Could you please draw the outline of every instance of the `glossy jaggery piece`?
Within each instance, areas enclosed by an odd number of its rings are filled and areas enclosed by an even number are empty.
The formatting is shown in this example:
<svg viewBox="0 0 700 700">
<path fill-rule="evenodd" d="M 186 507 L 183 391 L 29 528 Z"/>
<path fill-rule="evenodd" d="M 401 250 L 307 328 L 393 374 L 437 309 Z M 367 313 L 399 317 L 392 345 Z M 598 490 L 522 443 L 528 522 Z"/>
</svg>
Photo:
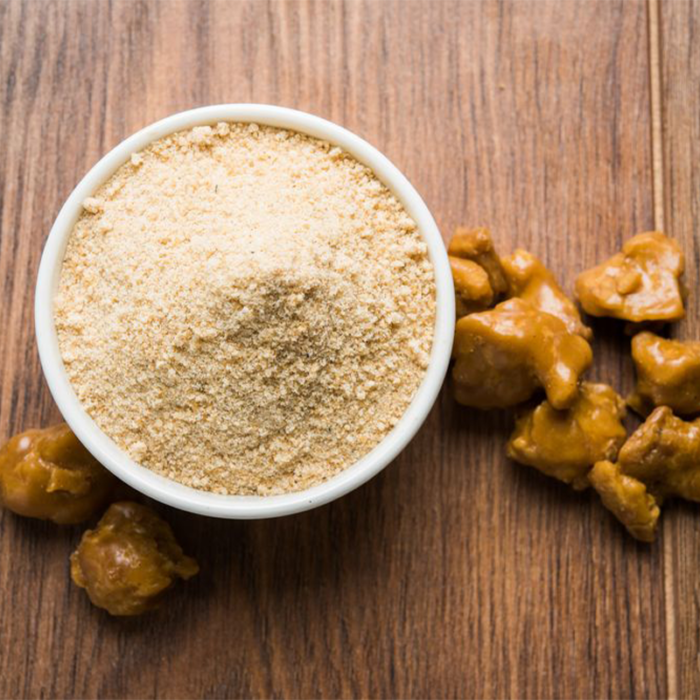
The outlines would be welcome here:
<svg viewBox="0 0 700 700">
<path fill-rule="evenodd" d="M 591 365 L 592 353 L 589 344 L 579 335 L 570 333 L 560 319 L 540 311 L 530 304 L 520 299 L 512 299 L 497 305 L 494 309 L 466 316 L 457 322 L 453 352 L 455 362 L 452 373 L 456 401 L 465 405 L 480 408 L 503 408 L 515 406 L 529 399 L 538 388 L 543 387 L 550 403 L 556 410 L 570 407 L 576 399 L 580 375 Z"/>
<path fill-rule="evenodd" d="M 628 400 L 630 406 L 643 415 L 647 415 L 656 406 L 668 406 L 676 413 L 684 415 L 700 413 L 700 342 L 670 340 L 646 331 L 636 335 L 632 340 L 632 356 L 636 370 L 637 380 L 636 391 Z"/>
<path fill-rule="evenodd" d="M 576 281 L 576 295 L 584 310 L 591 315 L 611 317 L 635 323 L 676 321 L 684 317 L 684 291 L 681 280 L 684 269 L 684 255 L 676 242 L 659 232 L 648 232 L 637 235 L 625 243 L 622 250 L 605 262 L 580 274 Z"/>
<path fill-rule="evenodd" d="M 570 332 L 577 333 L 589 341 L 592 336 L 591 329 L 584 325 L 578 310 L 574 303 L 563 291 L 557 282 L 552 272 L 536 257 L 527 251 L 518 248 L 513 254 L 501 260 L 508 284 L 508 296 L 521 298 L 531 303 L 542 311 L 552 314 L 563 321 Z"/>
<path fill-rule="evenodd" d="M 59 524 L 75 524 L 89 519 L 106 505 L 118 482 L 112 474 L 99 464 L 78 440 L 69 427 L 64 423 L 56 426 L 40 430 L 30 430 L 15 436 L 0 449 L 0 504 L 19 515 L 50 520 Z"/>
<path fill-rule="evenodd" d="M 601 461 L 595 464 L 589 475 L 590 482 L 600 496 L 603 503 L 625 527 L 632 536 L 639 540 L 646 542 L 651 542 L 655 539 L 660 509 L 653 495 L 649 493 L 643 482 L 629 475 L 622 473 L 620 465 L 607 461 Z"/>
<path fill-rule="evenodd" d="M 458 227 L 448 246 L 448 254 L 450 258 L 455 282 L 458 312 L 456 316 L 461 317 L 459 311 L 466 309 L 482 310 L 489 307 L 507 291 L 507 283 L 500 259 L 495 249 L 490 232 L 485 228 L 468 228 Z M 452 259 L 458 259 L 472 262 L 485 273 L 492 298 L 485 307 L 483 304 L 486 297 L 486 285 L 482 276 L 473 265 L 456 266 Z M 474 277 L 469 280 L 469 272 Z"/>
<path fill-rule="evenodd" d="M 184 554 L 168 524 L 149 508 L 133 502 L 123 501 L 111 505 L 94 530 L 86 530 L 77 549 L 71 556 L 71 575 L 74 582 L 86 591 L 92 603 L 113 615 L 124 616 L 137 615 L 155 608 L 161 603 L 164 595 L 178 579 L 186 580 L 198 573 L 199 567 L 194 559 Z"/>
<path fill-rule="evenodd" d="M 516 427 L 507 445 L 507 455 L 517 462 L 537 468 L 545 474 L 563 481 L 578 490 L 586 488 L 589 484 L 587 474 L 595 463 L 602 460 L 614 460 L 626 437 L 626 430 L 622 423 L 625 413 L 625 402 L 609 385 L 582 382 L 577 398 L 569 409 L 562 411 L 555 410 L 548 401 L 520 413 L 516 419 Z"/>
<path fill-rule="evenodd" d="M 486 271 L 492 289 L 495 296 L 501 295 L 507 291 L 507 283 L 500 259 L 495 249 L 489 229 L 483 228 L 472 228 L 458 227 L 448 246 L 448 254 L 454 257 L 471 260 L 476 263 Z"/>
<path fill-rule="evenodd" d="M 490 308 L 493 304 L 494 294 L 486 271 L 474 261 L 448 255 L 452 273 L 455 290 L 456 312 L 457 318 Z"/>
<path fill-rule="evenodd" d="M 629 438 L 620 451 L 618 459 L 622 472 L 645 483 L 653 494 L 661 498 L 675 496 L 694 501 L 700 501 L 700 420 L 685 421 L 674 415 L 670 407 L 662 406 L 655 409 L 647 419 Z"/>
</svg>

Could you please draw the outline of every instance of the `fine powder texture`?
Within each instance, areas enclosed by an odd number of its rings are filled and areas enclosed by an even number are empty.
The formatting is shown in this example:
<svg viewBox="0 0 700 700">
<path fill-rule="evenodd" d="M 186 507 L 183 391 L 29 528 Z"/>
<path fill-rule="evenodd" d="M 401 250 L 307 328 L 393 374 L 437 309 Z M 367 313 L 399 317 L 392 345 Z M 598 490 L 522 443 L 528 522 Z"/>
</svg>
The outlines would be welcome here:
<svg viewBox="0 0 700 700">
<path fill-rule="evenodd" d="M 372 450 L 402 417 L 423 378 L 431 349 L 435 310 L 435 274 L 414 221 L 372 171 L 335 146 L 297 133 L 253 124 L 224 123 L 196 128 L 164 138 L 134 156 L 87 201 L 70 237 L 55 303 L 55 316 L 61 354 L 76 394 L 98 426 L 136 461 L 158 473 L 196 488 L 226 494 L 276 494 L 304 489 L 330 478 Z"/>
</svg>

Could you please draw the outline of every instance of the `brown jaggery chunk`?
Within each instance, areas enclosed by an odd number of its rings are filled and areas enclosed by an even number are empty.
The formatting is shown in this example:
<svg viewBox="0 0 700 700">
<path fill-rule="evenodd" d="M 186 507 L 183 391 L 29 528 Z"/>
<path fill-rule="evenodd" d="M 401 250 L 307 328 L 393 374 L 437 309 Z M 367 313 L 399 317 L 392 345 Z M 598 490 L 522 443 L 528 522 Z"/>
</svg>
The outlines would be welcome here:
<svg viewBox="0 0 700 700">
<path fill-rule="evenodd" d="M 578 309 L 572 301 L 563 291 L 557 282 L 552 272 L 537 258 L 527 251 L 518 248 L 513 254 L 501 260 L 508 284 L 508 293 L 510 297 L 518 297 L 530 302 L 540 310 L 551 314 L 562 320 L 570 332 L 579 334 L 588 340 L 592 337 L 591 329 L 583 324 Z"/>
<path fill-rule="evenodd" d="M 622 250 L 607 261 L 580 274 L 576 281 L 576 294 L 584 310 L 591 315 L 611 317 L 637 323 L 660 321 L 675 321 L 684 317 L 684 292 L 681 282 L 684 266 L 684 256 L 677 243 L 660 232 L 648 232 L 637 235 L 625 243 Z"/>
<path fill-rule="evenodd" d="M 660 497 L 676 496 L 693 501 L 700 501 L 700 420 L 688 422 L 674 415 L 670 407 L 662 406 L 655 409 L 647 419 L 630 437 L 620 450 L 618 459 L 622 472 L 645 483 L 651 492 Z"/>
<path fill-rule="evenodd" d="M 625 527 L 632 536 L 639 540 L 646 542 L 654 542 L 660 510 L 653 495 L 647 492 L 645 484 L 635 478 L 623 473 L 619 465 L 606 460 L 595 464 L 589 475 L 590 482 L 598 493 L 605 507 L 610 510 Z"/>
<path fill-rule="evenodd" d="M 636 392 L 629 400 L 630 405 L 636 410 L 644 415 L 656 406 L 668 406 L 677 414 L 694 414 L 700 412 L 700 342 L 671 340 L 660 337 L 650 332 L 641 332 L 632 339 L 632 354 L 637 376 Z"/>
<path fill-rule="evenodd" d="M 540 311 L 529 303 L 519 299 L 512 299 L 497 305 L 494 309 L 466 316 L 457 322 L 453 352 L 456 361 L 452 372 L 456 400 L 465 405 L 480 408 L 504 408 L 514 406 L 528 400 L 538 388 L 543 387 L 552 406 L 557 409 L 569 408 L 574 402 L 578 392 L 578 382 L 581 375 L 591 364 L 592 354 L 589 344 L 579 335 L 570 333 L 562 321 L 554 316 Z"/>
<path fill-rule="evenodd" d="M 18 515 L 50 520 L 59 524 L 75 524 L 87 520 L 104 507 L 118 482 L 112 474 L 99 464 L 78 440 L 69 427 L 64 423 L 45 429 L 29 430 L 13 437 L 0 450 L 0 504 Z"/>
<path fill-rule="evenodd" d="M 448 255 L 454 257 L 472 261 L 479 265 L 486 273 L 495 299 L 506 292 L 508 287 L 500 259 L 494 247 L 490 231 L 485 228 L 470 228 L 458 227 L 448 246 Z"/>
<path fill-rule="evenodd" d="M 578 396 L 570 408 L 563 411 L 556 411 L 547 400 L 536 407 L 525 410 L 516 418 L 516 427 L 507 446 L 508 457 L 520 463 L 534 467 L 547 475 L 558 479 L 578 490 L 588 487 L 587 473 L 596 462 L 616 459 L 619 448 L 625 441 L 626 431 L 621 421 L 625 415 L 625 402 L 611 387 L 605 384 L 582 382 Z"/>
<path fill-rule="evenodd" d="M 85 589 L 92 603 L 114 615 L 124 616 L 137 615 L 157 607 L 161 603 L 163 596 L 174 584 L 177 579 L 187 580 L 198 573 L 199 567 L 194 559 L 184 555 L 169 525 L 149 508 L 133 502 L 123 501 L 111 505 L 94 530 L 86 531 L 77 549 L 71 556 L 71 575 L 74 582 Z"/>
<path fill-rule="evenodd" d="M 479 264 L 471 260 L 448 256 L 452 272 L 455 289 L 456 312 L 457 318 L 476 312 L 484 310 L 492 306 L 494 299 L 494 293 L 487 273 Z"/>
</svg>

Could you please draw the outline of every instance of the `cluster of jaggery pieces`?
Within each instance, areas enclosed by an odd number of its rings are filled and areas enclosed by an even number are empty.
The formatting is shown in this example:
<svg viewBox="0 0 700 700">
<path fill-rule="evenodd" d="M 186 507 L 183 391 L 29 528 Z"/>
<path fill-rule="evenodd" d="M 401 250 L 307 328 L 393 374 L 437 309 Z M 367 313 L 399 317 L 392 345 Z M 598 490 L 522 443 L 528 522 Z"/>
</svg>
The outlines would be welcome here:
<svg viewBox="0 0 700 700">
<path fill-rule="evenodd" d="M 601 265 L 581 273 L 576 280 L 576 296 L 584 311 L 592 316 L 606 316 L 626 321 L 633 334 L 632 353 L 637 373 L 637 392 L 625 402 L 610 386 L 582 381 L 582 376 L 592 363 L 591 331 L 583 322 L 575 304 L 567 297 L 550 271 L 535 257 L 522 249 L 505 258 L 498 257 L 487 229 L 458 229 L 448 248 L 455 284 L 457 315 L 452 372 L 456 401 L 479 409 L 517 407 L 516 426 L 507 446 L 507 456 L 581 490 L 593 485 L 604 503 L 636 538 L 648 542 L 654 540 L 662 499 L 673 496 L 700 501 L 700 419 L 689 423 L 674 415 L 700 414 L 700 343 L 667 340 L 647 330 L 683 318 L 686 291 L 681 282 L 685 257 L 676 243 L 659 232 L 642 233 L 628 241 L 620 252 Z M 627 404 L 648 419 L 628 438 L 623 422 Z M 537 406 L 529 401 L 541 390 L 546 398 Z"/>
<path fill-rule="evenodd" d="M 130 501 L 111 503 L 94 530 L 87 530 L 71 558 L 71 573 L 73 581 L 85 590 L 93 603 L 114 615 L 135 615 L 157 607 L 165 594 L 178 579 L 188 579 L 199 571 L 195 560 L 184 555 L 168 524 L 147 507 Z M 93 458 L 65 423 L 42 430 L 30 430 L 15 436 L 0 449 L 0 505 L 19 515 L 53 521 L 58 524 L 78 524 L 93 518 L 118 496 L 119 481 Z"/>
</svg>

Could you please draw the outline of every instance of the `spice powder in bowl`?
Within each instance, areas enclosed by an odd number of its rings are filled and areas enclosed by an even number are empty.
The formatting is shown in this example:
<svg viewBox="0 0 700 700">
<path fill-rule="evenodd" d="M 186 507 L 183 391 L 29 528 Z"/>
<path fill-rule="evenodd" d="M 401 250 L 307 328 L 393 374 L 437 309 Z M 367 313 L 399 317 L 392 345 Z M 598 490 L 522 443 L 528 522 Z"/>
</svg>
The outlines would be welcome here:
<svg viewBox="0 0 700 700">
<path fill-rule="evenodd" d="M 99 427 L 139 464 L 185 485 L 222 494 L 270 495 L 302 490 L 327 480 L 371 451 L 402 417 L 420 384 L 428 364 L 435 321 L 435 279 L 426 246 L 413 220 L 373 172 L 341 149 L 298 132 L 246 123 L 221 123 L 214 127 L 203 126 L 164 137 L 135 155 L 88 199 L 69 239 L 55 302 L 55 321 L 63 362 L 78 398 Z"/>
</svg>

